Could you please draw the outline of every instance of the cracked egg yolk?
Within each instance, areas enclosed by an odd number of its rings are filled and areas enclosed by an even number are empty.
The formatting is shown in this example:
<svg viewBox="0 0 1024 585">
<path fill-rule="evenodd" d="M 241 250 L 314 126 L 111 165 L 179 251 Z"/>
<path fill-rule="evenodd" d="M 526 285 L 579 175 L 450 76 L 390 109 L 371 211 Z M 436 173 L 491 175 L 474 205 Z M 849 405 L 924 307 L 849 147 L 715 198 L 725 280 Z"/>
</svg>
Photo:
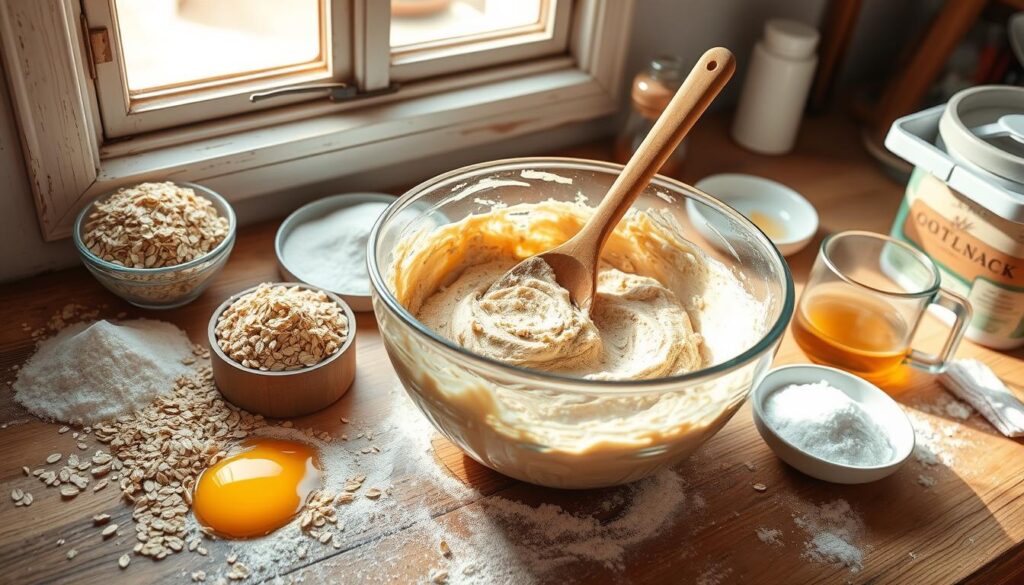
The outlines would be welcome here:
<svg viewBox="0 0 1024 585">
<path fill-rule="evenodd" d="M 294 441 L 259 438 L 242 443 L 243 450 L 218 462 L 204 471 L 197 482 L 193 499 L 193 509 L 198 521 L 221 536 L 232 538 L 250 538 L 266 535 L 289 522 L 303 506 L 308 495 L 321 485 L 321 472 L 313 446 Z"/>
</svg>

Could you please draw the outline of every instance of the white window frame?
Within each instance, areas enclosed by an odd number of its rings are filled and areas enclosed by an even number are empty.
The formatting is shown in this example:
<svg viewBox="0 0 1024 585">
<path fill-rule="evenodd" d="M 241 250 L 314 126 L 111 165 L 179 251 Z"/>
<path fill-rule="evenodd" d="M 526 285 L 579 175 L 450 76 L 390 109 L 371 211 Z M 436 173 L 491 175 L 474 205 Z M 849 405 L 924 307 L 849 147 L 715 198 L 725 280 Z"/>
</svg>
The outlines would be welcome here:
<svg viewBox="0 0 1024 585">
<path fill-rule="evenodd" d="M 472 35 L 456 43 L 446 40 L 391 50 L 390 78 L 394 81 L 401 82 L 455 73 L 480 67 L 524 61 L 563 51 L 566 47 L 570 30 L 572 5 L 570 0 L 542 0 L 541 9 L 544 13 L 545 26 L 536 30 L 522 31 L 514 29 L 498 31 L 481 35 Z M 374 5 L 375 9 L 390 13 L 389 1 Z"/>
<path fill-rule="evenodd" d="M 82 0 L 83 13 L 89 30 L 101 31 L 109 45 L 112 58 L 108 61 L 95 63 L 93 67 L 98 104 L 105 138 L 119 138 L 207 120 L 219 119 L 245 112 L 254 112 L 323 97 L 312 94 L 299 94 L 256 103 L 249 102 L 251 93 L 280 87 L 317 83 L 349 81 L 351 74 L 352 33 L 351 2 L 320 0 L 323 12 L 321 36 L 322 65 L 292 67 L 296 71 L 249 75 L 247 79 L 236 79 L 224 84 L 214 84 L 185 92 L 155 91 L 133 99 L 127 91 L 126 67 L 113 0 Z"/>
<path fill-rule="evenodd" d="M 634 0 L 575 0 L 567 54 L 517 64 L 409 82 L 399 92 L 354 102 L 313 101 L 150 133 L 118 141 L 105 141 L 93 82 L 84 59 L 85 37 L 80 0 L 0 0 L 0 42 L 43 237 L 50 241 L 68 237 L 77 211 L 89 200 L 119 186 L 161 178 L 202 182 L 234 202 L 335 178 L 607 115 L 617 110 Z M 354 73 L 365 90 L 390 84 L 390 53 L 360 48 L 381 40 L 359 38 L 368 28 L 356 25 L 353 58 Z M 380 0 L 353 0 L 353 21 L 366 24 L 381 17 Z"/>
</svg>

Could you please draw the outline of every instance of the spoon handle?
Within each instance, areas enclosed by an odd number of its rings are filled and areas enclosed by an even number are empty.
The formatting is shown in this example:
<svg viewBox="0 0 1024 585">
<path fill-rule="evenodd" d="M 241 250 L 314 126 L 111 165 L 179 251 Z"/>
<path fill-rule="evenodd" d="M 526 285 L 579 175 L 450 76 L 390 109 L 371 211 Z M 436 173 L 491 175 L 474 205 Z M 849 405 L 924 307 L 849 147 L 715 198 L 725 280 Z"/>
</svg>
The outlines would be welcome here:
<svg viewBox="0 0 1024 585">
<path fill-rule="evenodd" d="M 608 237 L 639 194 L 643 191 L 730 78 L 735 70 L 734 56 L 728 49 L 717 47 L 704 52 L 630 160 L 596 210 L 593 218 L 585 226 L 599 231 L 598 235 L 588 234 L 597 248 L 589 251 L 596 259 Z"/>
</svg>

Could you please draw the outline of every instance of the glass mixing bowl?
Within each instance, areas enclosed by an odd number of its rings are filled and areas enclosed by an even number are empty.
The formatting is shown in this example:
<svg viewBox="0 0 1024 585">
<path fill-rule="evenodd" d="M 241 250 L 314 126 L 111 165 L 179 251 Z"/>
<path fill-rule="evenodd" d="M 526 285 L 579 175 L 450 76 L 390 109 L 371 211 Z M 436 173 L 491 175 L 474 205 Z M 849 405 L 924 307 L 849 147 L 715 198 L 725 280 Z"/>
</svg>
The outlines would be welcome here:
<svg viewBox="0 0 1024 585">
<path fill-rule="evenodd" d="M 563 158 L 523 158 L 484 163 L 452 171 L 418 185 L 395 202 L 376 223 L 369 239 L 368 258 L 374 309 L 385 348 L 408 394 L 439 432 L 479 462 L 499 472 L 531 483 L 560 488 L 592 488 L 632 482 L 688 457 L 727 422 L 768 369 L 794 309 L 794 286 L 785 261 L 766 236 L 742 215 L 716 199 L 677 181 L 657 175 L 632 208 L 665 215 L 682 235 L 728 267 L 763 309 L 751 323 L 720 324 L 718 335 L 744 332 L 755 341 L 738 354 L 690 374 L 641 381 L 597 381 L 515 367 L 471 353 L 422 324 L 396 297 L 391 270 L 401 242 L 422 232 L 506 205 L 556 200 L 596 205 L 623 168 L 618 164 Z M 692 221 L 706 222 L 702 231 L 694 229 Z M 688 215 L 687 207 L 696 208 L 700 215 Z"/>
</svg>

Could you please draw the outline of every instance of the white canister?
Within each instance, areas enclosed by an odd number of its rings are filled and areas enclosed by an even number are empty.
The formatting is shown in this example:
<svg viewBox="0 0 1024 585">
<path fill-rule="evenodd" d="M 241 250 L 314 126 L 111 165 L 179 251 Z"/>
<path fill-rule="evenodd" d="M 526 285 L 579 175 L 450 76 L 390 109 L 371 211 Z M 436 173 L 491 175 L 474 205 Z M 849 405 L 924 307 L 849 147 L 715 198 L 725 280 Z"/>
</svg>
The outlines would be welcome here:
<svg viewBox="0 0 1024 585">
<path fill-rule="evenodd" d="M 895 121 L 884 143 L 888 149 L 916 166 L 906 189 L 905 198 L 892 228 L 892 236 L 911 243 L 929 255 L 941 270 L 943 287 L 969 298 L 975 313 L 966 337 L 997 350 L 1024 346 L 1024 139 L 1020 125 L 1024 111 L 1024 88 L 1004 86 L 980 86 L 959 92 L 945 106 L 937 106 Z"/>
<path fill-rule="evenodd" d="M 812 27 L 796 21 L 781 19 L 773 19 L 766 22 L 763 37 L 755 46 L 732 127 L 732 136 L 739 144 L 753 151 L 765 154 L 782 154 L 791 150 L 795 142 L 817 62 L 815 51 L 819 38 L 819 32 Z"/>
</svg>

